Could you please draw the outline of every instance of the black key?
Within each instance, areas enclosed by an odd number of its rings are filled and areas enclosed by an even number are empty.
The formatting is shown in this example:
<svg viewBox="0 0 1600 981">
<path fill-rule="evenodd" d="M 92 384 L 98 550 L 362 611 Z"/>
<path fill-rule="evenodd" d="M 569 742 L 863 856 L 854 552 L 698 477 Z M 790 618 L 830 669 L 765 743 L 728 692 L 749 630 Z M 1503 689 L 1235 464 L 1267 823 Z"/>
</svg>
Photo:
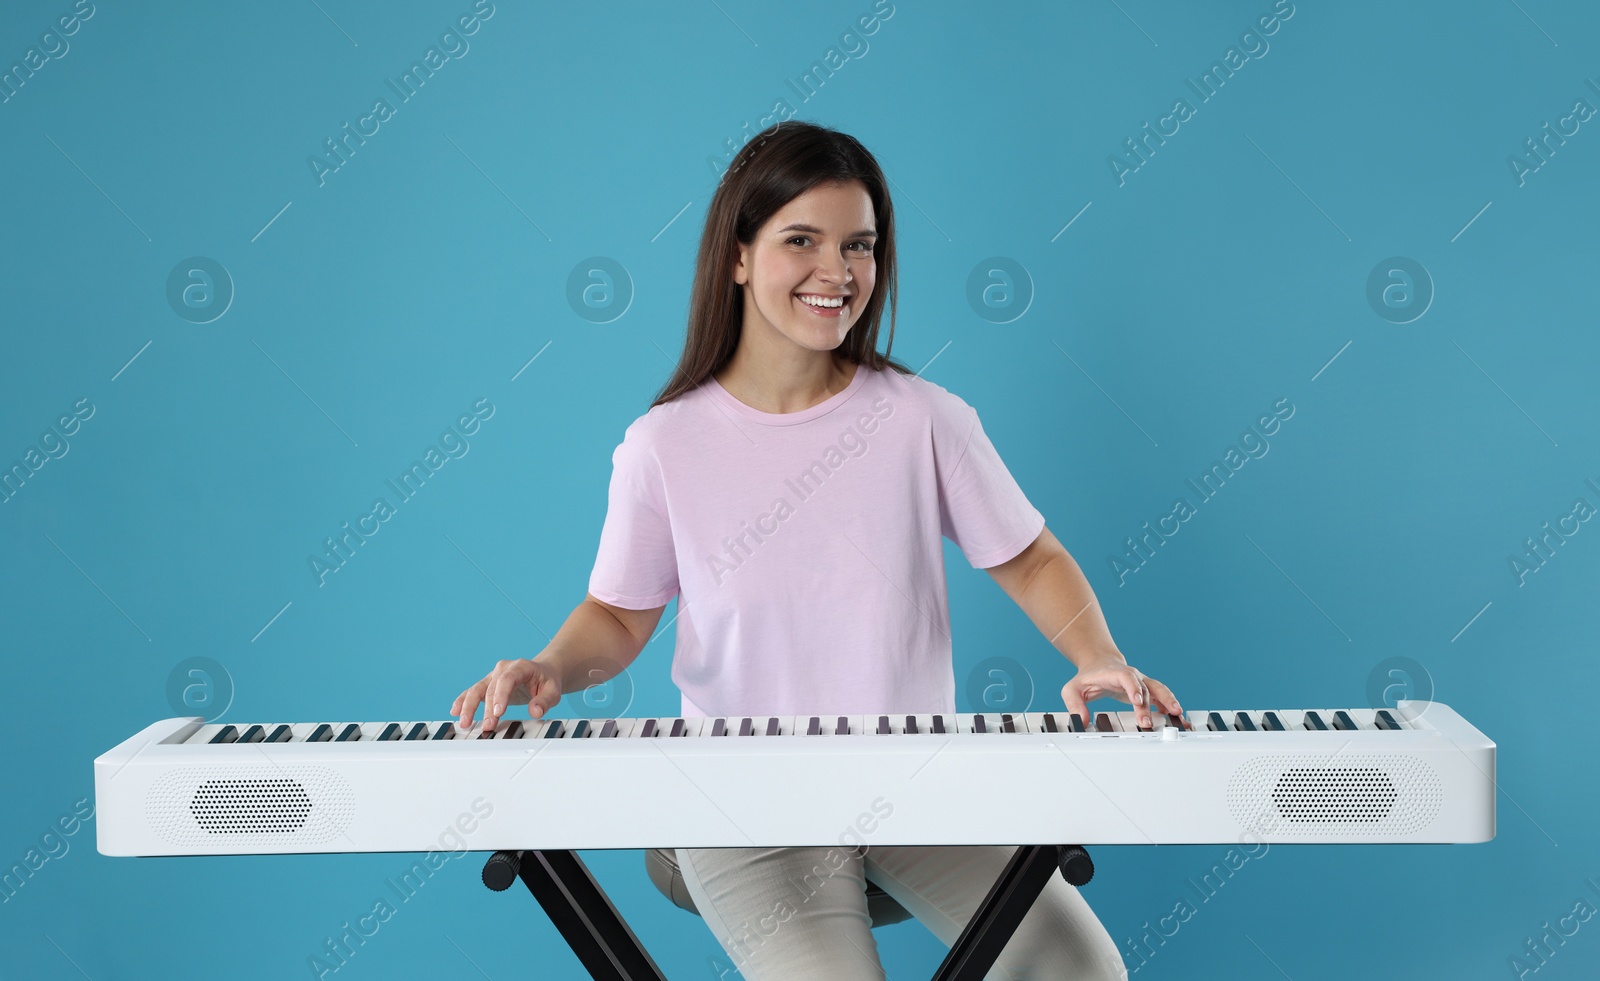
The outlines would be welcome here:
<svg viewBox="0 0 1600 981">
<path fill-rule="evenodd" d="M 1323 721 L 1318 713 L 1314 711 L 1305 711 L 1304 716 L 1305 721 L 1304 727 L 1309 730 L 1315 730 L 1324 731 L 1329 728 Z"/>
<path fill-rule="evenodd" d="M 988 732 L 986 723 L 983 714 L 974 715 L 973 731 L 979 733 L 984 733 Z"/>
<path fill-rule="evenodd" d="M 332 736 L 332 727 L 328 724 L 324 723 L 319 725 L 308 738 L 306 742 L 325 742 L 330 740 Z"/>
<path fill-rule="evenodd" d="M 808 736 L 820 735 L 820 717 L 810 717 L 807 732 Z"/>
<path fill-rule="evenodd" d="M 1168 724 L 1181 730 L 1189 729 L 1190 725 L 1182 715 L 1167 714 L 1165 717 Z"/>
<path fill-rule="evenodd" d="M 264 739 L 265 733 L 264 727 L 260 725 L 251 725 L 240 737 L 238 742 L 243 743 L 255 743 L 260 742 Z"/>
<path fill-rule="evenodd" d="M 882 735 L 887 734 L 891 734 L 891 730 L 888 716 L 882 714 L 878 719 L 876 733 Z"/>
<path fill-rule="evenodd" d="M 427 738 L 428 728 L 427 723 L 419 722 L 414 724 L 405 737 L 405 741 L 412 741 Z"/>
<path fill-rule="evenodd" d="M 286 724 L 279 724 L 264 741 L 268 743 L 278 743 L 290 741 L 292 737 L 292 727 Z"/>
<path fill-rule="evenodd" d="M 1136 731 L 1143 732 L 1153 732 L 1154 718 L 1152 715 L 1150 722 L 1145 724 L 1138 724 L 1137 715 L 1135 717 L 1136 727 Z"/>
<path fill-rule="evenodd" d="M 239 733 L 236 726 L 232 725 L 226 725 L 209 740 L 209 744 L 226 744 L 235 742 L 238 738 Z"/>
<path fill-rule="evenodd" d="M 1047 732 L 1054 733 L 1059 731 L 1053 714 L 1047 713 L 1044 716 L 1044 724 Z"/>
<path fill-rule="evenodd" d="M 1001 732 L 1016 733 L 1016 729 L 1013 715 L 1009 714 L 1002 714 L 1002 723 Z"/>
<path fill-rule="evenodd" d="M 615 719 L 609 719 L 603 725 L 600 733 L 599 738 L 612 738 L 616 737 L 618 729 Z"/>
<path fill-rule="evenodd" d="M 840 716 L 837 720 L 835 735 L 842 735 L 849 734 L 849 722 L 848 717 Z"/>
<path fill-rule="evenodd" d="M 749 736 L 753 734 L 753 726 L 752 719 L 747 717 L 742 719 L 738 734 L 741 736 Z"/>
<path fill-rule="evenodd" d="M 1216 712 L 1211 712 L 1207 714 L 1207 726 L 1210 731 L 1229 731 L 1229 728 L 1221 715 Z"/>
<path fill-rule="evenodd" d="M 1087 731 L 1086 725 L 1084 719 L 1076 713 L 1070 713 L 1069 729 L 1072 733 L 1082 733 Z"/>
<path fill-rule="evenodd" d="M 641 737 L 645 738 L 649 738 L 656 735 L 656 722 L 654 718 L 646 720 L 641 733 Z"/>
<path fill-rule="evenodd" d="M 1247 713 L 1241 711 L 1235 713 L 1235 728 L 1239 731 L 1259 731 L 1257 726 Z"/>
<path fill-rule="evenodd" d="M 391 722 L 382 731 L 378 737 L 378 741 L 393 741 L 401 739 L 401 728 L 399 724 Z M 484 737 L 488 737 L 489 733 L 485 733 Z"/>
<path fill-rule="evenodd" d="M 1379 710 L 1375 716 L 1375 726 L 1381 730 L 1400 730 L 1402 727 L 1394 718 L 1388 710 Z"/>
<path fill-rule="evenodd" d="M 452 722 L 446 722 L 440 724 L 431 737 L 433 741 L 449 740 L 455 738 L 455 724 Z"/>
<path fill-rule="evenodd" d="M 942 734 L 945 732 L 944 723 L 944 717 L 941 715 L 934 715 L 932 721 L 932 731 L 936 734 Z"/>
<path fill-rule="evenodd" d="M 513 720 L 505 726 L 503 733 L 498 737 L 503 740 L 516 739 L 521 738 L 524 730 L 524 723 L 520 720 Z"/>
<path fill-rule="evenodd" d="M 1115 732 L 1113 723 L 1108 713 L 1098 713 L 1095 719 L 1095 723 L 1097 731 L 1102 732 Z"/>
<path fill-rule="evenodd" d="M 769 720 L 766 731 L 766 735 L 771 736 L 775 736 L 780 734 L 779 729 L 779 719 L 775 717 L 769 717 Z"/>
<path fill-rule="evenodd" d="M 685 721 L 681 718 L 677 718 L 674 722 L 669 733 L 669 738 L 674 737 L 679 737 L 685 735 Z"/>
<path fill-rule="evenodd" d="M 1276 713 L 1272 711 L 1268 711 L 1263 714 L 1262 729 L 1268 731 L 1286 731 L 1284 726 Z"/>
<path fill-rule="evenodd" d="M 346 726 L 335 740 L 340 742 L 347 741 L 356 741 L 360 740 L 362 733 L 359 724 L 351 723 Z"/>
<path fill-rule="evenodd" d="M 726 720 L 723 718 L 719 718 L 714 721 L 712 736 L 722 736 L 726 735 Z"/>
<path fill-rule="evenodd" d="M 574 727 L 570 738 L 576 739 L 587 738 L 590 727 L 589 720 L 584 719 L 578 721 Z"/>
<path fill-rule="evenodd" d="M 1360 728 L 1349 715 L 1343 710 L 1337 710 L 1334 714 L 1334 728 L 1337 730 L 1356 730 Z"/>
<path fill-rule="evenodd" d="M 914 734 L 918 732 L 916 718 L 912 715 L 907 715 L 904 731 L 906 733 Z"/>
</svg>

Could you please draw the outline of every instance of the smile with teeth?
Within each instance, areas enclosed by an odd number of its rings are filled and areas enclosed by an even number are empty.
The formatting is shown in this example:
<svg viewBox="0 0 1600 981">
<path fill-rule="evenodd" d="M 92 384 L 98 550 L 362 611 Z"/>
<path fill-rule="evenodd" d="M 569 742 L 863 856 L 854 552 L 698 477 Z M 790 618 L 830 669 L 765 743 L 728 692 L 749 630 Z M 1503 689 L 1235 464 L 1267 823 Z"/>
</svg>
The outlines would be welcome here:
<svg viewBox="0 0 1600 981">
<path fill-rule="evenodd" d="M 799 300 L 820 315 L 831 316 L 841 314 L 849 297 L 844 295 L 831 296 L 816 294 L 796 294 Z"/>
</svg>

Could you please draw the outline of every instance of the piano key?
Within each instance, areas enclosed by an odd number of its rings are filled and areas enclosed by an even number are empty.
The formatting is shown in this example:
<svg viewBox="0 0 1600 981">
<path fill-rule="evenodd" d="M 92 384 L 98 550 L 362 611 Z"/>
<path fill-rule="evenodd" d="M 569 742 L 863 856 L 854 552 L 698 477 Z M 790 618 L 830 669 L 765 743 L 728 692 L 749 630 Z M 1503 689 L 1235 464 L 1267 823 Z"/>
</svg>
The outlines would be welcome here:
<svg viewBox="0 0 1600 981">
<path fill-rule="evenodd" d="M 349 741 L 357 741 L 361 738 L 362 734 L 360 725 L 356 723 L 349 723 L 341 732 L 335 740 L 340 742 Z"/>
<path fill-rule="evenodd" d="M 819 735 L 821 729 L 820 718 L 814 716 L 809 719 L 807 731 L 807 736 L 812 736 Z"/>
<path fill-rule="evenodd" d="M 272 730 L 270 735 L 266 737 L 264 741 L 268 743 L 280 743 L 289 741 L 292 737 L 292 727 L 287 724 L 280 724 Z"/>
<path fill-rule="evenodd" d="M 307 738 L 306 742 L 325 742 L 331 740 L 332 734 L 332 728 L 330 724 L 322 723 L 316 727 L 314 731 Z"/>
<path fill-rule="evenodd" d="M 1187 720 L 1181 715 L 1168 714 L 1164 716 L 1166 725 L 1183 730 L 1191 728 Z"/>
<path fill-rule="evenodd" d="M 414 724 L 407 734 L 404 738 L 407 741 L 426 739 L 428 731 L 428 724 L 424 722 L 419 722 Z"/>
<path fill-rule="evenodd" d="M 650 738 L 656 735 L 656 720 L 653 718 L 646 720 L 640 733 L 641 738 Z"/>
<path fill-rule="evenodd" d="M 674 737 L 679 737 L 685 735 L 685 723 L 683 718 L 676 718 L 669 733 L 669 738 Z"/>
<path fill-rule="evenodd" d="M 876 734 L 881 735 L 887 735 L 892 734 L 888 715 L 879 715 L 876 730 Z"/>
<path fill-rule="evenodd" d="M 438 725 L 431 738 L 435 741 L 448 740 L 455 738 L 455 722 L 445 722 Z"/>
<path fill-rule="evenodd" d="M 1137 717 L 1137 713 L 1134 713 L 1135 730 L 1141 732 L 1154 732 L 1155 716 L 1156 715 L 1152 714 L 1148 723 L 1142 725 L 1138 724 Z"/>
<path fill-rule="evenodd" d="M 934 715 L 932 721 L 932 731 L 936 734 L 945 734 L 944 715 Z"/>
<path fill-rule="evenodd" d="M 1334 728 L 1337 730 L 1356 730 L 1360 728 L 1345 710 L 1338 710 L 1334 712 Z"/>
<path fill-rule="evenodd" d="M 918 727 L 915 715 L 907 715 L 906 720 L 905 727 L 903 731 L 909 734 L 914 734 L 918 732 Z"/>
<path fill-rule="evenodd" d="M 1276 712 L 1272 711 L 1267 711 L 1263 713 L 1262 722 L 1262 729 L 1265 731 L 1285 731 L 1285 727 Z"/>
<path fill-rule="evenodd" d="M 726 720 L 723 718 L 717 718 L 713 725 L 712 736 L 722 736 L 726 735 Z"/>
<path fill-rule="evenodd" d="M 973 717 L 972 731 L 978 733 L 985 733 L 988 731 L 984 716 L 981 714 L 975 714 Z"/>
<path fill-rule="evenodd" d="M 772 736 L 776 736 L 780 734 L 780 720 L 776 717 L 769 717 L 765 735 Z"/>
<path fill-rule="evenodd" d="M 1239 731 L 1259 731 L 1255 723 L 1246 712 L 1240 711 L 1235 713 L 1235 728 Z"/>
<path fill-rule="evenodd" d="M 398 723 L 392 722 L 387 724 L 378 737 L 378 741 L 392 741 L 400 739 L 401 728 Z"/>
<path fill-rule="evenodd" d="M 835 735 L 845 735 L 850 733 L 849 717 L 845 716 L 838 716 L 835 731 Z"/>
<path fill-rule="evenodd" d="M 1304 728 L 1311 730 L 1317 730 L 1324 731 L 1329 728 L 1323 721 L 1320 716 L 1316 711 L 1308 710 L 1304 714 Z"/>
<path fill-rule="evenodd" d="M 1082 733 L 1087 731 L 1087 727 L 1084 719 L 1078 713 L 1071 713 L 1069 721 L 1069 731 L 1076 733 Z"/>
<path fill-rule="evenodd" d="M 1380 710 L 1375 713 L 1374 723 L 1376 728 L 1382 730 L 1400 730 L 1402 727 L 1388 710 Z"/>
<path fill-rule="evenodd" d="M 1095 720 L 1096 730 L 1100 732 L 1110 732 L 1115 731 L 1113 722 L 1109 714 L 1103 712 L 1096 715 Z"/>
<path fill-rule="evenodd" d="M 255 743 L 260 742 L 264 739 L 265 733 L 264 727 L 260 725 L 252 725 L 239 737 L 238 743 Z"/>
<path fill-rule="evenodd" d="M 603 726 L 599 738 L 615 738 L 617 731 L 617 721 L 614 719 L 608 719 Z"/>
<path fill-rule="evenodd" d="M 1059 731 L 1055 717 L 1052 713 L 1046 713 L 1043 715 L 1045 731 L 1051 733 L 1055 733 Z"/>
<path fill-rule="evenodd" d="M 238 738 L 239 734 L 237 727 L 233 725 L 224 725 L 209 741 L 210 744 L 226 744 L 235 742 Z"/>
<path fill-rule="evenodd" d="M 1210 731 L 1230 731 L 1226 723 L 1220 713 L 1214 711 L 1207 714 L 1207 726 Z"/>
<path fill-rule="evenodd" d="M 580 739 L 585 738 L 589 735 L 590 724 L 588 719 L 582 719 L 577 722 L 573 728 L 570 738 L 575 739 Z"/>
<path fill-rule="evenodd" d="M 741 720 L 738 734 L 741 736 L 748 736 L 753 735 L 753 722 L 751 718 L 746 717 Z"/>
<path fill-rule="evenodd" d="M 1001 718 L 1002 722 L 1001 727 L 1001 732 L 1014 733 L 1017 731 L 1014 718 L 1012 714 L 1002 714 Z"/>
</svg>

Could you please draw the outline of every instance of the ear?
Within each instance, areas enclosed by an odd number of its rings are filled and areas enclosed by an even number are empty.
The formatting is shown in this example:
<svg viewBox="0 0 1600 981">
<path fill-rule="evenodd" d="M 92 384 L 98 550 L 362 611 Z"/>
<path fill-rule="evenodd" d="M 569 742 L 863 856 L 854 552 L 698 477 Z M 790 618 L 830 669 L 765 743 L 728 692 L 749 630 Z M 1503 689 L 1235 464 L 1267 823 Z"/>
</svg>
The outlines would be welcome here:
<svg viewBox="0 0 1600 981">
<path fill-rule="evenodd" d="M 741 244 L 738 247 L 738 252 L 733 269 L 733 281 L 738 284 L 743 285 L 747 284 L 749 280 L 749 269 L 753 246 Z"/>
</svg>

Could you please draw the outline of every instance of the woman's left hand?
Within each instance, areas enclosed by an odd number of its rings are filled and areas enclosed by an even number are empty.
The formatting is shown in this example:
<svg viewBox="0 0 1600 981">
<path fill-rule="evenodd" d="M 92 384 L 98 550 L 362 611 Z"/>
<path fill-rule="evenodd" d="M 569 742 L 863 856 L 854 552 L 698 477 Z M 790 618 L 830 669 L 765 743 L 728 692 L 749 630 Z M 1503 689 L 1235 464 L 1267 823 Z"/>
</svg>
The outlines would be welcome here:
<svg viewBox="0 0 1600 981">
<path fill-rule="evenodd" d="M 1133 705 L 1139 727 L 1151 727 L 1151 710 L 1182 717 L 1183 710 L 1170 689 L 1156 679 L 1147 677 L 1120 658 L 1105 658 L 1080 664 L 1077 673 L 1062 689 L 1062 696 L 1068 712 L 1078 714 L 1086 726 L 1093 726 L 1086 703 L 1102 697 L 1114 697 Z"/>
</svg>

